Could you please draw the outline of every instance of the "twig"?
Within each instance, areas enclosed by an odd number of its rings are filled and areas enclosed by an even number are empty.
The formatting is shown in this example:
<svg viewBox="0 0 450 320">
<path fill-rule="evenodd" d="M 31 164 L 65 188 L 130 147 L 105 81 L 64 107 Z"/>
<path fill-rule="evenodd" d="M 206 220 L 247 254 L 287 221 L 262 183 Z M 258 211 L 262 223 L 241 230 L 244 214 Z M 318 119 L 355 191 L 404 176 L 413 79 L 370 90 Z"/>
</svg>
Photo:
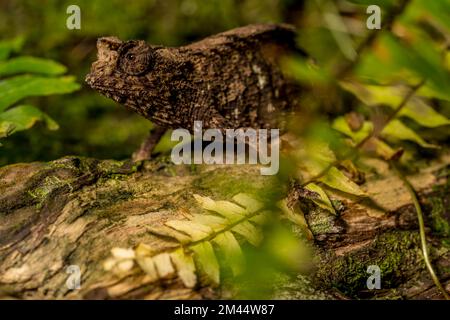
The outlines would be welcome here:
<svg viewBox="0 0 450 320">
<path fill-rule="evenodd" d="M 424 219 L 422 210 L 418 199 L 415 191 L 412 185 L 398 168 L 396 162 L 391 160 L 389 162 L 394 170 L 407 188 L 415 207 L 419 224 L 419 227 L 422 251 L 425 263 L 429 273 L 435 285 L 445 298 L 446 300 L 450 300 L 450 296 L 443 287 L 441 283 L 434 270 L 429 257 L 425 231 Z"/>
</svg>

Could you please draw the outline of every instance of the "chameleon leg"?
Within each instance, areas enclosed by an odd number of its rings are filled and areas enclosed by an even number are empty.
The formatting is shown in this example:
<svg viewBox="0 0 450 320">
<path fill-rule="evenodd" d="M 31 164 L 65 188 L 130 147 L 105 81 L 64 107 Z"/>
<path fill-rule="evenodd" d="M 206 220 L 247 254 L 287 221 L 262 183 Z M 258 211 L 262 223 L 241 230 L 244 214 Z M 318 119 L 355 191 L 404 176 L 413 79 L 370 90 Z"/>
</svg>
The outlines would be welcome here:
<svg viewBox="0 0 450 320">
<path fill-rule="evenodd" d="M 143 141 L 139 149 L 133 153 L 132 158 L 132 162 L 137 162 L 143 160 L 149 159 L 151 158 L 151 154 L 153 150 L 156 146 L 160 139 L 164 134 L 166 132 L 167 128 L 159 126 L 155 126 L 155 128 L 154 129 L 150 131 L 150 133 L 147 138 Z"/>
</svg>

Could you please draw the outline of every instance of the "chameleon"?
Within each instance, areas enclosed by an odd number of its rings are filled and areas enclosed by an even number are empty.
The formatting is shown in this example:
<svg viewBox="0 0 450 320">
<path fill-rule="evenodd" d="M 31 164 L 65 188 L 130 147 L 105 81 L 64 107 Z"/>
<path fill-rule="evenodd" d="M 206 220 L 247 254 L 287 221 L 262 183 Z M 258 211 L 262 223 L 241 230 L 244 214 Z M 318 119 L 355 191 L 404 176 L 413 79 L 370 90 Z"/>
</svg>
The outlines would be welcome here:
<svg viewBox="0 0 450 320">
<path fill-rule="evenodd" d="M 286 55 L 299 53 L 305 55 L 296 45 L 296 32 L 293 26 L 285 24 L 256 24 L 237 28 L 214 35 L 188 45 L 177 47 L 167 47 L 149 44 L 141 40 L 122 41 L 116 37 L 102 37 L 97 40 L 97 58 L 85 80 L 89 86 L 131 110 L 152 121 L 155 126 L 149 136 L 132 156 L 133 161 L 149 159 L 152 151 L 161 137 L 168 128 L 185 128 L 192 132 L 194 121 L 203 121 L 203 129 L 280 128 L 286 126 L 286 114 L 298 109 L 300 88 L 295 82 L 284 74 L 281 65 L 281 58 Z"/>
</svg>

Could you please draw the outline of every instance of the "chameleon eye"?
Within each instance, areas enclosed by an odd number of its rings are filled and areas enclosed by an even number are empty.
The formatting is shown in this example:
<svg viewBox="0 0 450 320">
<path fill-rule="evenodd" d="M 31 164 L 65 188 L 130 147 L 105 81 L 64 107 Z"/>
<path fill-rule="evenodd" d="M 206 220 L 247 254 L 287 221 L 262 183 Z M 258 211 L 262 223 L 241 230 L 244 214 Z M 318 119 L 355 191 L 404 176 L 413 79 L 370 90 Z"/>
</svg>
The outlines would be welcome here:
<svg viewBox="0 0 450 320">
<path fill-rule="evenodd" d="M 140 75 L 144 73 L 151 67 L 152 61 L 153 56 L 150 48 L 144 43 L 140 41 L 131 41 L 123 45 L 119 50 L 119 56 L 118 66 L 121 71 L 127 74 L 132 75 Z"/>
</svg>

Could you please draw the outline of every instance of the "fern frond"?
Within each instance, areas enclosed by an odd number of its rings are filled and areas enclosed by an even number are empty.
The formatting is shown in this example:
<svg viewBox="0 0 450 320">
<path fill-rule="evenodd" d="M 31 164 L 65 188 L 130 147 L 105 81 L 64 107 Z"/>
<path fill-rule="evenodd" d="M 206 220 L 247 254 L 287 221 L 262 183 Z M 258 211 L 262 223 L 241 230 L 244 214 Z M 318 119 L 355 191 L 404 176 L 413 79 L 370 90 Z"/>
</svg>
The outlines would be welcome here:
<svg viewBox="0 0 450 320">
<path fill-rule="evenodd" d="M 161 226 L 153 227 L 147 227 L 149 231 L 158 236 L 169 237 L 177 241 L 179 245 L 159 252 L 144 244 L 140 244 L 134 249 L 112 248 L 112 257 L 105 261 L 104 265 L 105 269 L 118 273 L 129 272 L 133 267 L 135 261 L 138 267 L 145 272 L 152 281 L 178 276 L 187 288 L 191 288 L 197 285 L 200 273 L 212 284 L 217 286 L 220 282 L 220 265 L 216 254 L 220 252 L 233 274 L 238 275 L 242 273 L 244 269 L 245 261 L 241 246 L 235 235 L 238 235 L 243 239 L 255 246 L 259 245 L 263 237 L 260 227 L 265 222 L 270 211 L 264 210 L 261 202 L 250 195 L 240 193 L 232 198 L 234 202 L 226 201 L 216 201 L 210 198 L 195 194 L 193 195 L 198 204 L 208 212 L 198 212 L 191 215 L 188 220 L 169 220 Z"/>
</svg>

